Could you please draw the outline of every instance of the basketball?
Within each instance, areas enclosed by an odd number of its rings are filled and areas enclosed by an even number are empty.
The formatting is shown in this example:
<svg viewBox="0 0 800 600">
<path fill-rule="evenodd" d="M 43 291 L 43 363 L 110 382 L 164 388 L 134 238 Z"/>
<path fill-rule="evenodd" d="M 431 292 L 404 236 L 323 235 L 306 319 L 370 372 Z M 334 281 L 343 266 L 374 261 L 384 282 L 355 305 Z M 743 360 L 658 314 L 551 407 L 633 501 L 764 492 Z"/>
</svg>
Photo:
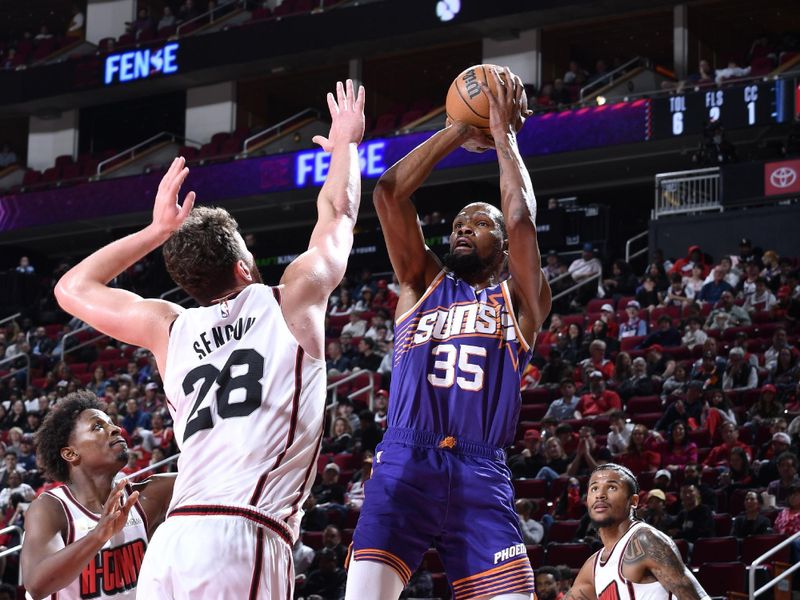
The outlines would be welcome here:
<svg viewBox="0 0 800 600">
<path fill-rule="evenodd" d="M 496 89 L 497 81 L 491 70 L 496 69 L 500 72 L 501 78 L 505 79 L 503 68 L 492 64 L 479 64 L 467 68 L 454 79 L 448 90 L 446 101 L 446 115 L 452 121 L 461 121 L 472 125 L 488 133 L 489 129 L 489 99 L 483 92 L 481 84 L 487 81 L 492 91 Z M 523 108 L 527 108 L 527 100 L 524 91 L 521 99 Z"/>
</svg>

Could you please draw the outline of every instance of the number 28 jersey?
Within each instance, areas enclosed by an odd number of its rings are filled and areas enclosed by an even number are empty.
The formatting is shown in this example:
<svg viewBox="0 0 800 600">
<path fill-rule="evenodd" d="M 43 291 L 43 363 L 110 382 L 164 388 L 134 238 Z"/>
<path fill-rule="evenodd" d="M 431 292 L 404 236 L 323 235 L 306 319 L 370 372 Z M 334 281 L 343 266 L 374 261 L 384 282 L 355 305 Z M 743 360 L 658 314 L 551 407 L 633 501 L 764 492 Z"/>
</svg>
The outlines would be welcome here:
<svg viewBox="0 0 800 600">
<path fill-rule="evenodd" d="M 521 376 L 530 359 L 530 348 L 521 334 L 515 317 L 507 281 L 478 291 L 451 273 L 441 271 L 415 306 L 395 321 L 395 339 L 388 419 L 389 427 L 408 428 L 505 447 L 513 443 L 521 403 L 520 388 Z"/>
<path fill-rule="evenodd" d="M 296 539 L 302 514 L 301 507 L 313 482 L 323 427 L 325 400 L 325 363 L 306 354 L 291 333 L 281 311 L 279 289 L 253 283 L 232 299 L 210 306 L 186 310 L 174 322 L 170 334 L 164 385 L 181 455 L 170 510 L 186 505 L 219 505 L 254 509 L 276 520 Z"/>
</svg>

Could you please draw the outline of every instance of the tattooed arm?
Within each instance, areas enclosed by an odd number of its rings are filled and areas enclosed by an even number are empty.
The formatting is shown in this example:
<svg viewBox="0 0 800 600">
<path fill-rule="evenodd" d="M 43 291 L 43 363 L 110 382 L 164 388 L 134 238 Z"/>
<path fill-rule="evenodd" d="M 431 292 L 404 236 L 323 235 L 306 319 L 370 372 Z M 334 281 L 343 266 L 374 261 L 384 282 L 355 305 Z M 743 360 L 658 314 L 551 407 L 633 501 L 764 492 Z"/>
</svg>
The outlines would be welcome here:
<svg viewBox="0 0 800 600">
<path fill-rule="evenodd" d="M 629 579 L 635 582 L 646 583 L 648 578 L 654 578 L 679 600 L 702 600 L 708 598 L 708 595 L 684 563 L 677 548 L 669 537 L 649 527 L 640 527 L 633 535 L 623 557 L 623 574 Z"/>
<path fill-rule="evenodd" d="M 597 600 L 594 584 L 593 569 L 595 555 L 592 555 L 584 564 L 574 581 L 572 586 L 562 600 Z"/>
</svg>

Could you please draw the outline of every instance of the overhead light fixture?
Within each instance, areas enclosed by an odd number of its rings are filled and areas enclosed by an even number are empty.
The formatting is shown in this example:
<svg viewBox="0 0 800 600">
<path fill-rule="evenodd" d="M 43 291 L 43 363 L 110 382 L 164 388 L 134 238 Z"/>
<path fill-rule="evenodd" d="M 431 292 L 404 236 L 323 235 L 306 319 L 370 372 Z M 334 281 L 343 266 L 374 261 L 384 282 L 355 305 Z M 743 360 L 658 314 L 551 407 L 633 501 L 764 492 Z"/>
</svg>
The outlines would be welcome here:
<svg viewBox="0 0 800 600">
<path fill-rule="evenodd" d="M 607 100 L 604 96 L 597 96 L 596 98 L 596 102 L 598 106 L 601 106 L 606 104 Z"/>
</svg>

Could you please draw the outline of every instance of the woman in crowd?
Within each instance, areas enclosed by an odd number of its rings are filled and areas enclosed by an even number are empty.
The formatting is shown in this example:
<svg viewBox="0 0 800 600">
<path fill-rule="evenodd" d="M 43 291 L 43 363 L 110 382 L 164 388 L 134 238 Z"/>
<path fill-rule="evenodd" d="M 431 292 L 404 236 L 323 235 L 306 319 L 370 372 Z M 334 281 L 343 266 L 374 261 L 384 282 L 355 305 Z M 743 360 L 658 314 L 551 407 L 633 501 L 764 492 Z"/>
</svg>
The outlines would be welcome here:
<svg viewBox="0 0 800 600">
<path fill-rule="evenodd" d="M 704 406 L 703 415 L 703 423 L 708 430 L 713 443 L 720 441 L 717 433 L 723 423 L 730 422 L 737 426 L 737 419 L 732 407 L 727 397 L 723 391 L 719 389 L 715 389 L 710 392 L 710 398 Z"/>
<path fill-rule="evenodd" d="M 342 288 L 339 297 L 338 302 L 333 306 L 329 312 L 330 316 L 348 316 L 353 310 L 355 305 L 351 297 L 349 290 L 345 288 Z"/>
<path fill-rule="evenodd" d="M 795 354 L 788 348 L 784 348 L 779 351 L 775 367 L 770 372 L 768 379 L 769 383 L 774 386 L 779 397 L 782 397 L 793 389 L 800 378 L 800 362 Z"/>
<path fill-rule="evenodd" d="M 729 468 L 720 475 L 718 482 L 718 488 L 722 489 L 727 495 L 738 489 L 752 487 L 754 479 L 750 464 L 750 461 L 745 451 L 740 447 L 735 447 L 731 449 L 729 460 Z"/>
<path fill-rule="evenodd" d="M 352 448 L 353 444 L 352 430 L 349 421 L 343 417 L 337 417 L 333 422 L 331 429 L 331 433 L 330 437 L 323 441 L 322 448 L 322 453 L 332 453 L 336 454 L 345 452 L 349 452 Z"/>
<path fill-rule="evenodd" d="M 661 395 L 662 401 L 667 401 L 673 394 L 678 395 L 685 393 L 688 382 L 688 374 L 685 366 L 681 364 L 677 364 L 674 373 L 662 383 Z"/>
<path fill-rule="evenodd" d="M 758 535 L 767 534 L 772 532 L 772 523 L 765 515 L 761 514 L 761 498 L 757 491 L 751 490 L 745 495 L 744 502 L 744 511 L 735 517 L 732 526 L 731 536 L 741 539 L 754 535 Z"/>
<path fill-rule="evenodd" d="M 91 380 L 86 387 L 87 390 L 93 393 L 101 399 L 105 394 L 106 389 L 110 382 L 106 375 L 106 370 L 102 365 L 98 365 L 95 369 Z"/>
<path fill-rule="evenodd" d="M 638 477 L 643 472 L 655 471 L 659 466 L 661 458 L 658 452 L 647 449 L 647 445 L 648 431 L 647 427 L 641 424 L 636 424 L 633 430 L 627 451 L 618 457 L 618 462 L 630 469 L 632 473 Z"/>
<path fill-rule="evenodd" d="M 684 467 L 688 464 L 696 464 L 698 460 L 698 449 L 696 443 L 688 439 L 686 426 L 683 421 L 678 420 L 673 423 L 668 432 L 667 439 L 663 441 L 657 446 L 660 456 L 660 467 L 672 470 L 676 470 Z"/>
<path fill-rule="evenodd" d="M 773 385 L 768 384 L 763 387 L 758 401 L 752 406 L 748 412 L 748 421 L 746 425 L 753 427 L 769 427 L 774 420 L 783 416 L 785 411 L 784 405 L 776 400 L 777 388 Z"/>
</svg>

